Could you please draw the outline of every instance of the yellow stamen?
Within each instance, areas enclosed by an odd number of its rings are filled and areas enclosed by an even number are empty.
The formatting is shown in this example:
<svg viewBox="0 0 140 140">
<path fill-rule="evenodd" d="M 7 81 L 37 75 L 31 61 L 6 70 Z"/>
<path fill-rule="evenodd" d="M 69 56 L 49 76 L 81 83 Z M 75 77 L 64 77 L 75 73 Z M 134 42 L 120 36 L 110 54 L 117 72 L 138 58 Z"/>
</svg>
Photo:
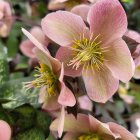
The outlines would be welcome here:
<svg viewBox="0 0 140 140">
<path fill-rule="evenodd" d="M 40 63 L 40 67 L 36 67 L 36 74 L 34 76 L 36 79 L 30 82 L 29 81 L 25 87 L 30 88 L 35 87 L 40 88 L 44 86 L 46 86 L 46 88 L 48 95 L 54 95 L 56 92 L 58 79 L 56 75 L 55 76 L 53 72 L 50 68 L 50 67 L 44 64 Z"/>
<path fill-rule="evenodd" d="M 77 70 L 80 66 L 84 66 L 83 67 L 85 70 L 89 68 L 97 70 L 99 70 L 103 68 L 103 63 L 105 59 L 104 57 L 104 53 L 108 50 L 105 50 L 108 48 L 101 48 L 101 41 L 97 41 L 99 36 L 98 36 L 93 40 L 89 39 L 84 37 L 83 38 L 79 40 L 75 40 L 73 45 L 71 49 L 73 50 L 73 59 L 71 60 L 70 61 L 68 65 L 71 66 L 71 65 Z"/>
<path fill-rule="evenodd" d="M 101 137 L 96 134 L 86 134 L 82 135 L 79 137 L 78 136 L 78 140 L 103 140 Z"/>
</svg>

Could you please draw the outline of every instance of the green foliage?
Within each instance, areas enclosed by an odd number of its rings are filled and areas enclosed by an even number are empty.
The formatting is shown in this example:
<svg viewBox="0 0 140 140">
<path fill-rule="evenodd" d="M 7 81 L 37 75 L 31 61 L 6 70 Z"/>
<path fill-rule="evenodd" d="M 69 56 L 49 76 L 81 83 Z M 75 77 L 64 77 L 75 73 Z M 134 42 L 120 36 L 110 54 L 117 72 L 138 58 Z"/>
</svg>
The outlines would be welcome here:
<svg viewBox="0 0 140 140">
<path fill-rule="evenodd" d="M 1 87 L 0 88 L 0 99 L 4 99 L 9 101 L 8 103 L 4 103 L 3 106 L 6 108 L 13 109 L 17 107 L 26 103 L 28 103 L 36 107 L 38 107 L 39 106 L 38 101 L 38 91 L 37 89 L 29 90 L 25 90 L 25 88 L 23 88 L 23 82 L 29 81 L 32 79 L 28 78 L 20 78 L 22 79 L 11 80 L 6 83 L 6 84 Z"/>
<path fill-rule="evenodd" d="M 28 130 L 17 135 L 13 140 L 45 140 L 45 136 L 42 131 L 41 132 L 38 128 L 34 128 L 29 130 Z"/>
<path fill-rule="evenodd" d="M 48 115 L 47 113 L 39 111 L 37 111 L 37 120 L 36 124 L 39 129 L 40 127 L 40 131 L 41 129 L 46 135 L 46 137 L 49 133 L 49 127 L 46 126 L 50 126 L 51 120 L 51 119 Z"/>
</svg>

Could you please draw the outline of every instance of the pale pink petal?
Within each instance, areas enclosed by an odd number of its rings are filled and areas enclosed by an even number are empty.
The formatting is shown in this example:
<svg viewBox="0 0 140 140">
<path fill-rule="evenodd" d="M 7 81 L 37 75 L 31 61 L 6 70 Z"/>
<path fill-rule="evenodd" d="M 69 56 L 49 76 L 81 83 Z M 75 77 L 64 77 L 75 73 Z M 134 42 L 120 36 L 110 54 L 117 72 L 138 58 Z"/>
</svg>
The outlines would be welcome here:
<svg viewBox="0 0 140 140">
<path fill-rule="evenodd" d="M 39 97 L 38 102 L 42 104 L 42 109 L 48 111 L 54 111 L 58 110 L 61 106 L 60 105 L 57 101 L 58 97 L 57 95 L 52 96 L 48 96 L 47 92 L 46 91 L 46 87 L 44 86 L 45 87 L 41 88 L 39 95 Z"/>
<path fill-rule="evenodd" d="M 81 133 L 86 133 L 90 132 L 90 128 L 88 116 L 83 114 L 78 114 L 77 119 L 71 114 L 66 114 L 65 116 L 64 131 L 64 132 L 68 132 Z M 59 123 L 59 119 L 57 119 L 53 121 L 50 127 L 51 130 L 53 131 L 57 131 L 57 128 Z"/>
<path fill-rule="evenodd" d="M 68 65 L 70 61 L 71 59 L 72 61 L 73 55 L 73 51 L 69 48 L 71 47 L 67 48 L 69 47 L 60 47 L 56 54 L 56 58 L 59 60 L 64 63 L 64 75 L 70 76 L 73 77 L 81 76 L 82 68 L 81 66 L 80 68 L 76 70 L 72 68 L 73 67 Z"/>
<path fill-rule="evenodd" d="M 87 95 L 83 95 L 85 96 L 81 96 L 78 98 L 79 106 L 80 108 L 85 110 L 92 111 L 93 105 L 92 101 L 91 101 Z"/>
<path fill-rule="evenodd" d="M 46 48 L 45 50 L 45 47 L 33 36 L 26 30 L 23 28 L 22 27 L 22 32 L 30 39 L 35 46 L 43 52 L 50 61 L 54 71 L 56 72 L 60 70 L 61 66 L 61 64 L 58 60 L 54 58 L 50 55 L 49 50 L 48 52 Z"/>
<path fill-rule="evenodd" d="M 79 133 L 71 133 L 69 132 L 65 134 L 63 138 L 63 140 L 77 140 L 79 135 Z"/>
<path fill-rule="evenodd" d="M 58 136 L 60 139 L 63 133 L 64 126 L 65 116 L 65 107 L 63 105 L 61 109 L 61 113 L 59 117 L 58 131 Z"/>
<path fill-rule="evenodd" d="M 133 61 L 129 50 L 126 44 L 122 39 L 119 39 L 117 40 L 112 43 L 108 45 L 108 52 L 105 53 L 105 64 L 110 70 L 115 77 L 124 82 L 128 82 L 132 77 L 134 74 L 135 66 L 134 61 Z"/>
<path fill-rule="evenodd" d="M 88 15 L 88 21 L 90 25 L 90 30 L 93 35 L 93 37 L 95 37 L 99 36 L 100 41 L 102 41 L 102 43 L 110 42 L 118 38 L 123 36 L 127 29 L 127 18 L 124 10 L 118 0 L 100 0 L 93 4 L 93 5 L 90 9 Z"/>
<path fill-rule="evenodd" d="M 82 5 L 78 5 L 72 8 L 71 11 L 71 12 L 80 16 L 81 16 L 84 21 L 87 21 L 87 17 L 90 7 L 90 5 L 80 4 Z"/>
<path fill-rule="evenodd" d="M 70 89 L 66 87 L 65 83 L 63 82 L 64 72 L 64 68 L 62 63 L 61 72 L 59 79 L 61 85 L 61 89 L 60 94 L 58 98 L 58 103 L 62 104 L 60 105 L 69 106 L 74 106 L 76 104 L 76 100 L 73 94 Z"/>
<path fill-rule="evenodd" d="M 10 140 L 11 138 L 11 129 L 8 123 L 2 120 L 0 120 L 0 140 Z"/>
<path fill-rule="evenodd" d="M 20 49 L 22 53 L 26 56 L 30 58 L 35 58 L 35 56 L 33 52 L 33 48 L 35 47 L 31 41 L 27 40 L 23 41 L 20 45 Z"/>
<path fill-rule="evenodd" d="M 48 66 L 52 69 L 52 66 L 50 61 L 46 54 L 37 48 L 34 48 L 33 51 L 36 57 L 39 61 L 40 62 L 47 65 Z"/>
<path fill-rule="evenodd" d="M 104 103 L 108 101 L 106 100 L 109 100 L 117 90 L 119 85 L 119 80 L 113 77 L 113 76 L 109 70 L 104 66 L 102 67 L 104 68 L 99 71 L 94 71 L 91 69 L 89 69 L 84 72 L 83 73 L 83 78 L 87 92 L 88 95 L 90 99 L 94 101 Z"/>
<path fill-rule="evenodd" d="M 109 125 L 105 123 L 103 123 L 99 121 L 95 118 L 93 116 L 89 115 L 89 119 L 91 127 L 93 131 L 94 132 L 98 132 L 99 134 L 103 134 L 104 135 L 105 134 L 113 136 L 115 139 L 120 138 L 122 137 L 118 134 L 114 133 L 113 133 L 109 127 Z"/>
<path fill-rule="evenodd" d="M 55 0 L 51 0 L 48 5 L 48 10 L 57 10 L 64 9 L 65 8 L 65 4 L 63 3 L 58 2 Z"/>
<path fill-rule="evenodd" d="M 41 22 L 42 28 L 44 32 L 48 37 L 49 38 L 58 44 L 62 46 L 67 46 L 73 43 L 74 39 L 79 39 L 81 35 L 87 31 L 86 25 L 85 24 L 81 17 L 72 13 L 65 11 L 58 11 L 47 15 Z"/>
<path fill-rule="evenodd" d="M 46 36 L 45 38 L 45 35 L 40 27 L 36 26 L 35 25 L 32 29 L 31 27 L 30 33 L 42 44 L 47 46 L 49 42 L 49 40 L 48 40 Z"/>
<path fill-rule="evenodd" d="M 110 129 L 113 133 L 118 134 L 121 136 L 122 140 L 137 140 L 137 138 L 131 133 L 126 129 L 123 127 L 119 125 L 112 122 L 109 122 L 108 124 Z"/>
<path fill-rule="evenodd" d="M 134 40 L 140 43 L 140 34 L 137 32 L 133 30 L 127 30 L 126 34 L 125 32 L 125 36 L 126 36 L 133 39 Z"/>
</svg>

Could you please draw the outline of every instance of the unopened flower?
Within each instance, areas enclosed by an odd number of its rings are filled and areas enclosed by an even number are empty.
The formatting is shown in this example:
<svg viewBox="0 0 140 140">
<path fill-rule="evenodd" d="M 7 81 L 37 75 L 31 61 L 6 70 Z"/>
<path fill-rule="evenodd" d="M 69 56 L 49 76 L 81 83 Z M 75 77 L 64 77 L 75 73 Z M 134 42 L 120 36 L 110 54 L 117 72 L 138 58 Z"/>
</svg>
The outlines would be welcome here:
<svg viewBox="0 0 140 140">
<path fill-rule="evenodd" d="M 43 45 L 34 37 L 27 31 L 24 29 L 22 29 L 23 33 L 28 37 L 37 48 L 34 49 L 34 52 L 39 61 L 40 65 L 41 66 L 36 68 L 37 73 L 35 75 L 35 80 L 32 81 L 27 83 L 28 84 L 24 87 L 30 88 L 35 87 L 39 88 L 43 88 L 44 87 L 46 91 L 45 93 L 46 93 L 44 98 L 46 99 L 46 103 L 49 99 L 50 100 L 53 102 L 53 98 L 55 100 L 57 99 L 59 104 L 63 105 L 64 106 L 74 106 L 76 102 L 73 94 L 65 85 L 63 81 L 64 73 L 64 71 L 63 64 L 62 64 L 56 59 L 51 56 L 47 50 L 48 49 L 44 49 Z"/>
<path fill-rule="evenodd" d="M 122 7 L 118 0 L 100 0 L 93 5 L 89 10 L 87 20 L 91 29 L 87 27 L 81 17 L 69 12 L 64 11 L 60 11 L 53 13 L 47 15 L 42 21 L 42 27 L 45 34 L 52 40 L 61 46 L 56 55 L 57 59 L 64 63 L 65 71 L 65 75 L 74 77 L 82 75 L 84 81 L 88 96 L 93 100 L 99 102 L 105 102 L 118 90 L 119 80 L 124 82 L 128 82 L 134 74 L 134 63 L 127 45 L 122 39 L 122 37 L 126 31 L 127 27 L 127 20 L 125 12 Z"/>
<path fill-rule="evenodd" d="M 64 126 L 64 132 L 67 132 L 63 138 L 63 140 L 137 140 L 133 134 L 132 134 L 127 130 L 123 127 L 117 124 L 112 122 L 104 123 L 101 122 L 97 120 L 97 119 L 90 115 L 78 114 L 77 119 L 72 115 L 68 115 L 68 113 L 65 117 Z M 59 120 L 57 119 L 53 121 L 50 127 L 50 128 L 52 131 L 56 131 L 57 126 L 59 122 Z"/>
<path fill-rule="evenodd" d="M 0 140 L 10 140 L 11 138 L 11 129 L 8 123 L 2 120 L 0 120 Z"/>
<path fill-rule="evenodd" d="M 9 3 L 5 1 L 1 0 L 0 3 L 0 36 L 3 37 L 7 37 L 10 31 L 12 24 L 13 20 L 12 17 L 12 13 Z"/>
</svg>

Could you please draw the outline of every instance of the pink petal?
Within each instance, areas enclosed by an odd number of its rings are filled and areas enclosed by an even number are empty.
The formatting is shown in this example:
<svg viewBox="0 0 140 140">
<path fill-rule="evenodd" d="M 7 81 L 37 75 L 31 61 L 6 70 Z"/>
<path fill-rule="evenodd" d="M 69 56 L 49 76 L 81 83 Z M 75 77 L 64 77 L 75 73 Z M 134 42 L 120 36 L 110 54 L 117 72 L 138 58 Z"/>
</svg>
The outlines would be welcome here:
<svg viewBox="0 0 140 140">
<path fill-rule="evenodd" d="M 65 134 L 63 138 L 63 140 L 77 140 L 79 135 L 78 133 L 71 133 L 69 132 Z"/>
<path fill-rule="evenodd" d="M 49 42 L 49 41 L 45 36 L 45 35 L 40 27 L 36 26 L 34 26 L 30 31 L 31 34 L 42 44 L 47 46 Z"/>
<path fill-rule="evenodd" d="M 78 114 L 77 119 L 71 114 L 66 114 L 65 117 L 64 130 L 65 132 L 69 131 L 67 132 L 81 133 L 85 133 L 90 132 L 90 128 L 88 116 L 83 114 Z M 53 121 L 50 127 L 51 130 L 53 131 L 57 131 L 57 128 L 59 123 L 59 119 L 57 119 Z"/>
<path fill-rule="evenodd" d="M 109 70 L 104 66 L 102 67 L 104 68 L 99 71 L 92 71 L 92 69 L 89 69 L 85 72 L 83 72 L 83 78 L 87 92 L 88 95 L 90 99 L 94 101 L 103 103 L 107 102 L 117 90 L 119 85 L 119 80 L 113 77 L 113 76 Z"/>
<path fill-rule="evenodd" d="M 80 108 L 85 110 L 92 111 L 93 105 L 92 101 L 91 101 L 87 95 L 83 95 L 85 96 L 82 96 L 78 98 L 79 106 Z"/>
<path fill-rule="evenodd" d="M 61 65 L 61 63 L 56 59 L 51 56 L 47 50 L 48 49 L 44 49 L 46 48 L 33 36 L 26 30 L 22 28 L 22 32 L 29 38 L 36 47 L 42 51 L 42 54 L 43 52 L 46 56 L 46 58 L 47 56 L 50 61 L 54 71 L 57 72 L 59 69 L 60 71 Z"/>
<path fill-rule="evenodd" d="M 126 129 L 123 127 L 119 125 L 112 122 L 110 122 L 108 123 L 110 130 L 114 133 L 119 134 L 121 136 L 122 140 L 137 140 L 135 136 Z"/>
<path fill-rule="evenodd" d="M 47 15 L 41 22 L 42 28 L 45 34 L 52 40 L 58 44 L 62 46 L 67 46 L 73 43 L 74 39 L 79 39 L 79 38 L 85 31 L 86 29 L 87 31 L 86 26 L 84 22 L 81 17 L 69 12 L 65 11 L 58 11 Z"/>
<path fill-rule="evenodd" d="M 35 56 L 32 50 L 33 50 L 34 46 L 32 42 L 28 40 L 24 41 L 20 44 L 20 49 L 22 53 L 26 56 L 30 58 L 35 58 Z"/>
<path fill-rule="evenodd" d="M 112 43 L 107 46 L 109 46 L 108 51 L 107 53 L 106 51 L 105 58 L 108 61 L 105 61 L 105 64 L 110 70 L 114 76 L 124 82 L 128 82 L 132 77 L 134 74 L 135 65 L 133 61 L 129 50 L 126 44 L 122 39 L 119 39 L 117 40 Z"/>
<path fill-rule="evenodd" d="M 46 87 L 44 87 L 46 86 L 42 87 L 40 91 L 39 96 L 38 102 L 41 104 L 43 104 L 42 107 L 43 110 L 47 111 L 51 111 L 52 112 L 57 110 L 60 109 L 61 105 L 60 107 L 60 103 L 59 105 L 57 101 L 58 97 L 59 96 L 48 96 L 48 94 L 46 92 Z"/>
<path fill-rule="evenodd" d="M 93 5 L 90 9 L 89 13 L 88 14 L 88 21 L 90 25 L 91 34 L 92 33 L 94 38 L 98 36 L 98 34 L 101 42 L 102 40 L 102 43 L 110 42 L 118 38 L 123 36 L 127 29 L 127 18 L 124 10 L 118 0 L 100 0 L 94 4 Z"/>
<path fill-rule="evenodd" d="M 133 39 L 134 40 L 140 43 L 140 34 L 137 32 L 133 30 L 129 30 L 125 33 L 125 37 L 126 36 Z"/>
<path fill-rule="evenodd" d="M 62 63 L 60 78 L 59 76 L 59 80 L 61 84 L 61 89 L 60 94 L 58 98 L 58 102 L 62 105 L 67 106 L 74 106 L 76 103 L 75 97 L 74 96 L 70 89 L 66 87 L 64 81 L 63 83 L 64 72 L 64 68 Z"/>
<path fill-rule="evenodd" d="M 87 21 L 87 17 L 90 7 L 89 5 L 81 4 L 82 5 L 78 5 L 72 8 L 71 11 L 71 12 L 80 16 L 81 16 L 84 21 Z"/>
<path fill-rule="evenodd" d="M 63 133 L 64 126 L 65 116 L 65 107 L 63 106 L 62 105 L 61 112 L 59 119 L 58 132 L 58 136 L 60 139 Z"/>
<path fill-rule="evenodd" d="M 57 2 L 57 0 L 51 0 L 48 5 L 48 10 L 55 10 L 64 9 L 65 8 L 65 4 L 63 3 Z"/>
<path fill-rule="evenodd" d="M 8 123 L 2 120 L 0 120 L 0 140 L 10 140 L 11 138 L 11 129 Z"/>
<path fill-rule="evenodd" d="M 68 65 L 70 61 L 70 59 L 71 61 L 73 57 L 73 53 L 71 49 L 67 47 L 60 47 L 56 54 L 56 58 L 62 62 L 64 63 L 64 75 L 70 76 L 73 77 L 81 76 L 82 68 L 81 66 L 80 68 L 76 70 L 71 67 L 73 66 L 68 66 Z"/>
<path fill-rule="evenodd" d="M 47 65 L 48 66 L 52 69 L 52 66 L 50 61 L 46 54 L 37 48 L 34 48 L 33 51 L 36 57 L 39 61 L 40 62 Z"/>
<path fill-rule="evenodd" d="M 104 135 L 105 134 L 113 136 L 115 139 L 120 138 L 121 138 L 119 134 L 117 134 L 113 133 L 109 127 L 109 125 L 105 123 L 103 123 L 99 121 L 95 118 L 93 116 L 89 115 L 89 119 L 91 127 L 93 131 L 93 132 L 97 132 Z"/>
</svg>

